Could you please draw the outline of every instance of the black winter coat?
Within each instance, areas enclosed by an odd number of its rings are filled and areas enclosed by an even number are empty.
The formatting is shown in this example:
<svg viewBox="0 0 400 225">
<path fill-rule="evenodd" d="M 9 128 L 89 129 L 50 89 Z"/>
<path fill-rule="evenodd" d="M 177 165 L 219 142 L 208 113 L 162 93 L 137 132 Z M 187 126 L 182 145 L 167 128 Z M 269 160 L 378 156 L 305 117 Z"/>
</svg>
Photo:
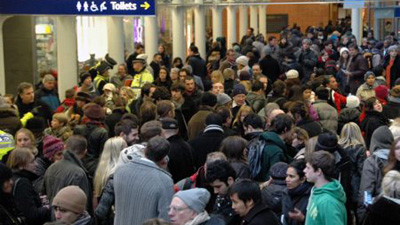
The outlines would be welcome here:
<svg viewBox="0 0 400 225">
<path fill-rule="evenodd" d="M 283 196 L 282 201 L 282 206 L 283 224 L 286 225 L 299 225 L 304 224 L 304 221 L 302 222 L 297 221 L 290 218 L 288 213 L 293 211 L 295 207 L 296 208 L 303 213 L 304 217 L 306 215 L 307 207 L 312 187 L 313 186 L 309 183 L 305 182 L 296 188 L 289 190 L 288 190 L 287 194 Z"/>
<path fill-rule="evenodd" d="M 273 179 L 270 185 L 263 189 L 262 192 L 262 200 L 264 204 L 271 208 L 274 213 L 279 217 L 281 216 L 282 212 L 282 200 L 283 196 L 287 194 L 287 188 L 285 180 L 281 180 Z"/>
<path fill-rule="evenodd" d="M 395 84 L 395 82 L 397 78 L 400 78 L 400 57 L 398 54 L 395 59 L 394 63 L 391 68 L 390 72 L 391 86 L 392 88 Z M 390 57 L 386 57 L 388 58 L 385 58 L 385 62 L 384 62 L 383 66 L 386 70 L 386 68 L 389 64 L 390 60 Z"/>
<path fill-rule="evenodd" d="M 111 225 L 113 224 L 114 218 L 114 212 L 111 207 L 115 204 L 115 194 L 114 187 L 113 174 L 111 174 L 104 188 L 100 197 L 99 203 L 95 211 L 95 214 L 98 220 L 98 224 Z"/>
<path fill-rule="evenodd" d="M 388 119 L 383 115 L 385 114 L 375 111 L 365 111 L 366 116 L 362 122 L 361 123 L 360 127 L 362 132 L 365 132 L 365 137 L 367 148 L 368 149 L 369 149 L 372 135 L 375 130 L 381 126 L 388 125 L 389 123 Z"/>
<path fill-rule="evenodd" d="M 187 62 L 192 68 L 192 74 L 195 75 L 199 76 L 203 79 L 206 77 L 207 73 L 206 64 L 205 60 L 200 57 L 200 55 L 195 55 L 188 57 Z"/>
<path fill-rule="evenodd" d="M 38 193 L 33 188 L 32 181 L 36 179 L 38 175 L 26 170 L 22 170 L 13 174 L 14 185 L 13 190 L 14 195 L 14 199 L 17 210 L 21 212 L 24 216 L 28 225 L 41 225 L 46 222 L 50 221 L 51 211 L 49 208 L 42 206 L 42 203 Z"/>
<path fill-rule="evenodd" d="M 98 125 L 99 124 L 94 124 L 90 122 L 83 125 L 79 125 L 74 128 L 74 134 L 82 135 L 86 138 L 88 146 L 87 147 L 88 151 L 87 154 L 83 160 L 85 166 L 90 176 L 93 176 L 97 167 L 98 161 L 100 157 L 104 147 L 105 142 L 107 141 L 109 136 L 108 132 L 105 128 Z"/>
<path fill-rule="evenodd" d="M 22 125 L 18 116 L 18 111 L 10 107 L 0 107 L 0 130 L 9 133 L 14 136 L 17 131 L 22 127 Z"/>
<path fill-rule="evenodd" d="M 26 113 L 31 112 L 36 116 L 43 118 L 45 121 L 47 126 L 49 125 L 52 119 L 52 112 L 49 106 L 45 103 L 39 100 L 35 100 L 33 103 L 27 104 L 23 104 L 21 99 L 18 96 L 16 103 L 17 106 L 19 111 L 19 117 L 22 118 Z"/>
<path fill-rule="evenodd" d="M 267 225 L 265 224 L 272 225 L 280 225 L 279 219 L 276 215 L 270 208 L 266 206 L 261 203 L 259 203 L 254 206 L 243 219 L 242 224 L 243 225 Z"/>
<path fill-rule="evenodd" d="M 399 101 L 399 102 L 396 102 L 389 100 L 387 104 L 383 106 L 383 112 L 384 116 L 388 119 L 395 119 L 400 116 L 400 98 L 396 98 L 394 99 Z"/>
<path fill-rule="evenodd" d="M 196 171 L 195 166 L 192 147 L 178 135 L 175 135 L 168 138 L 170 145 L 170 150 L 168 155 L 169 159 L 168 166 L 169 172 L 171 173 L 174 183 L 176 183 L 181 180 L 192 175 Z"/>
<path fill-rule="evenodd" d="M 370 205 L 367 209 L 366 217 L 364 221 L 363 225 L 384 225 L 382 224 L 389 225 L 395 225 L 400 224 L 400 204 L 388 199 L 384 197 L 380 197 L 374 204 Z"/>
<path fill-rule="evenodd" d="M 107 125 L 109 133 L 109 137 L 114 137 L 115 135 L 114 130 L 115 126 L 121 119 L 125 113 L 127 113 L 128 112 L 124 109 L 120 108 L 117 108 L 112 111 L 112 114 L 108 115 L 105 120 L 105 124 Z"/>
<path fill-rule="evenodd" d="M 276 81 L 278 78 L 280 74 L 280 67 L 279 62 L 270 55 L 268 55 L 261 59 L 259 63 L 261 69 L 266 76 L 270 79 L 272 83 Z"/>
<path fill-rule="evenodd" d="M 211 130 L 206 132 L 205 132 L 200 135 L 194 139 L 189 141 L 189 143 L 192 147 L 194 151 L 194 155 L 195 163 L 196 168 L 200 168 L 206 162 L 207 154 L 214 152 L 219 150 L 221 142 L 225 137 L 224 133 L 220 131 L 215 130 Z"/>
<path fill-rule="evenodd" d="M 311 138 L 317 136 L 321 133 L 323 132 L 323 127 L 318 123 L 310 119 L 304 119 L 300 121 L 296 124 L 296 126 L 301 128 L 308 132 L 309 138 Z"/>
</svg>

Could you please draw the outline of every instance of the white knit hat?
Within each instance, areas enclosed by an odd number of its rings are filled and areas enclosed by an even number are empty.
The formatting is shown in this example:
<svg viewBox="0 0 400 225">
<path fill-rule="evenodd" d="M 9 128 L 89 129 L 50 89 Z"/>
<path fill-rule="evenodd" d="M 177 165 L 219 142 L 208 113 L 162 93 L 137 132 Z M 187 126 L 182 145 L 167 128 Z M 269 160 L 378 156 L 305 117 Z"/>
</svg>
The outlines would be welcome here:
<svg viewBox="0 0 400 225">
<path fill-rule="evenodd" d="M 249 59 L 245 56 L 241 56 L 236 59 L 236 63 L 244 66 L 247 66 L 248 64 Z"/>
<path fill-rule="evenodd" d="M 293 70 L 289 70 L 286 74 L 287 79 L 295 79 L 299 77 L 299 74 L 297 70 L 291 69 Z"/>
<path fill-rule="evenodd" d="M 347 51 L 349 54 L 349 49 L 345 47 L 344 47 L 340 49 L 340 57 L 344 51 Z"/>
<path fill-rule="evenodd" d="M 110 83 L 108 83 L 104 85 L 103 90 L 109 90 L 113 92 L 116 92 L 116 88 L 114 84 Z"/>
<path fill-rule="evenodd" d="M 360 99 L 356 96 L 353 95 L 349 95 L 346 100 L 346 107 L 349 108 L 355 108 L 359 106 L 360 104 Z"/>
</svg>

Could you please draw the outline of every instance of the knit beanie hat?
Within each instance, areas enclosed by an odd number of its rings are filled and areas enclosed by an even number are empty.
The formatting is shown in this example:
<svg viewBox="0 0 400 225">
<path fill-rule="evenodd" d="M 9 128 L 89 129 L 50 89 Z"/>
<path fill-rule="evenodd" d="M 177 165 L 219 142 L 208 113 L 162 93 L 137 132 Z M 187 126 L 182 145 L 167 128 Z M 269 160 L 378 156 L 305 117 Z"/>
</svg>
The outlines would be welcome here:
<svg viewBox="0 0 400 225">
<path fill-rule="evenodd" d="M 382 99 L 387 99 L 389 91 L 388 87 L 385 85 L 380 85 L 375 88 L 375 94 L 377 98 Z M 399 96 L 400 98 L 400 94 L 399 92 Z M 391 93 L 392 95 L 392 92 Z"/>
<path fill-rule="evenodd" d="M 114 92 L 116 92 L 116 88 L 114 84 L 110 83 L 108 83 L 104 85 L 103 90 L 108 90 Z"/>
<path fill-rule="evenodd" d="M 284 180 L 286 177 L 286 173 L 288 168 L 288 164 L 283 162 L 277 162 L 279 163 L 275 163 L 270 169 L 270 174 L 273 179 L 278 180 Z"/>
<path fill-rule="evenodd" d="M 400 98 L 400 85 L 395 85 L 397 86 L 394 86 L 390 92 L 390 95 L 395 98 Z M 384 87 L 386 87 L 385 85 Z M 375 90 L 376 92 L 376 89 Z"/>
<path fill-rule="evenodd" d="M 370 76 L 373 76 L 375 79 L 376 75 L 371 71 L 367 71 L 364 76 L 364 80 L 366 81 Z"/>
<path fill-rule="evenodd" d="M 349 95 L 346 99 L 346 108 L 355 108 L 359 107 L 360 103 L 360 99 L 356 96 L 352 95 Z"/>
<path fill-rule="evenodd" d="M 210 198 L 210 194 L 206 189 L 202 188 L 193 188 L 195 189 L 191 189 L 177 192 L 174 196 L 174 197 L 178 197 L 180 199 L 191 209 L 198 213 L 200 213 L 204 211 L 207 204 Z"/>
<path fill-rule="evenodd" d="M 79 214 L 83 213 L 85 210 L 87 199 L 87 197 L 83 190 L 81 189 L 77 186 L 67 186 L 59 191 L 53 200 L 53 206 L 57 206 Z"/>
<path fill-rule="evenodd" d="M 248 63 L 249 59 L 245 56 L 241 56 L 236 59 L 236 63 L 244 66 L 248 66 Z"/>
<path fill-rule="evenodd" d="M 331 153 L 335 152 L 338 148 L 338 140 L 336 134 L 334 134 L 330 132 L 326 132 L 319 134 L 317 141 L 316 148 L 315 146 L 315 151 L 325 150 Z"/>
<path fill-rule="evenodd" d="M 89 77 L 91 77 L 91 75 L 87 72 L 83 73 L 80 75 L 80 84 L 81 84 Z"/>
<path fill-rule="evenodd" d="M 251 77 L 249 72 L 246 70 L 242 70 L 239 75 L 239 78 L 241 81 L 250 80 Z"/>
<path fill-rule="evenodd" d="M 299 77 L 299 74 L 297 70 L 291 69 L 293 70 L 289 70 L 286 74 L 287 79 L 295 79 Z"/>
<path fill-rule="evenodd" d="M 345 47 L 344 47 L 340 49 L 340 57 L 342 55 L 344 51 L 347 51 L 349 54 L 349 49 Z"/>
<path fill-rule="evenodd" d="M 233 97 L 237 95 L 242 94 L 246 95 L 247 93 L 245 88 L 243 84 L 237 84 L 234 86 L 233 93 Z"/>
<path fill-rule="evenodd" d="M 94 103 L 89 103 L 91 104 L 87 104 L 84 108 L 84 115 L 90 119 L 99 121 L 104 120 L 105 116 L 105 112 L 103 108 L 99 105 Z"/>
<path fill-rule="evenodd" d="M 219 93 L 217 96 L 217 104 L 220 105 L 224 105 L 231 101 L 232 101 L 232 99 L 228 94 L 224 93 Z"/>
<path fill-rule="evenodd" d="M 64 150 L 64 144 L 62 140 L 51 135 L 47 135 L 49 136 L 45 136 L 43 142 L 43 154 L 47 159 L 51 160 L 53 156 L 59 152 Z"/>
</svg>

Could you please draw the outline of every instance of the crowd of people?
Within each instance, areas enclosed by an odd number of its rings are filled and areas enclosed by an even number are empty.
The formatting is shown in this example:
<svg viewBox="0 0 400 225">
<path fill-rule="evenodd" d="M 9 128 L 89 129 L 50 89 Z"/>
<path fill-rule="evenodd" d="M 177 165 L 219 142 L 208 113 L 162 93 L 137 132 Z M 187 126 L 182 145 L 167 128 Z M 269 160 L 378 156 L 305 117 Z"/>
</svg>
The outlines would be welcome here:
<svg viewBox="0 0 400 225">
<path fill-rule="evenodd" d="M 254 34 L 251 27 L 239 42 L 227 47 L 223 36 L 207 42 L 207 55 L 201 56 L 195 44 L 190 46 L 186 60 L 170 57 L 164 45 L 160 45 L 150 64 L 143 45 L 137 44 L 134 53 L 126 56 L 126 62 L 117 62 L 108 54 L 95 66 L 79 75 L 79 85 L 66 91 L 64 100 L 60 103 L 55 74 L 43 74 L 41 81 L 35 85 L 23 81 L 16 89 L 16 93 L 0 96 L 0 225 L 21 224 L 33 225 L 40 224 L 110 224 L 237 225 L 283 224 L 288 225 L 346 225 L 400 224 L 400 87 L 400 46 L 394 34 L 388 36 L 382 41 L 375 40 L 370 32 L 358 44 L 345 19 L 336 25 L 330 23 L 324 28 L 309 27 L 303 33 L 298 26 L 283 29 L 279 37 Z M 117 66 L 117 74 L 109 74 Z"/>
</svg>

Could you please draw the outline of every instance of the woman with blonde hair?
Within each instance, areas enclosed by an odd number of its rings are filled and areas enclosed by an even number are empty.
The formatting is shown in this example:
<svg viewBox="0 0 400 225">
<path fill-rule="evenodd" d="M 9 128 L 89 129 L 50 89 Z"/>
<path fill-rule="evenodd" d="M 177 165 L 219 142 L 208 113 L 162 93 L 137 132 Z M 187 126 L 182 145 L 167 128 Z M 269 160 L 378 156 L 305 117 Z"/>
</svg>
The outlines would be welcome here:
<svg viewBox="0 0 400 225">
<path fill-rule="evenodd" d="M 109 178 L 109 176 L 115 172 L 116 167 L 121 150 L 127 147 L 127 143 L 125 141 L 122 137 L 115 137 L 108 139 L 105 143 L 103 151 L 101 155 L 100 160 L 98 164 L 94 179 L 94 197 L 99 198 L 107 181 Z"/>
<path fill-rule="evenodd" d="M 9 157 L 7 162 L 7 166 L 12 170 L 13 174 L 14 187 L 13 188 L 13 193 L 16 209 L 21 212 L 26 219 L 27 224 L 42 224 L 50 220 L 50 215 L 51 211 L 49 207 L 43 205 L 39 195 L 35 190 L 32 182 L 39 177 L 35 174 L 37 165 L 35 161 L 35 157 L 32 152 L 31 149 L 23 147 L 24 148 L 17 148 L 12 151 Z"/>
<path fill-rule="evenodd" d="M 363 169 L 364 162 L 367 158 L 366 151 L 366 145 L 360 129 L 358 125 L 353 122 L 349 122 L 351 123 L 347 123 L 343 126 L 338 144 L 340 145 L 350 158 L 352 165 L 351 178 L 351 182 L 352 194 L 349 199 L 351 206 L 354 211 L 357 209 L 358 197 L 360 187 L 361 177 Z"/>
<path fill-rule="evenodd" d="M 15 137 L 15 141 L 16 147 L 21 148 L 27 148 L 31 150 L 32 154 L 36 157 L 38 154 L 38 150 L 36 146 L 36 140 L 34 134 L 29 130 L 25 128 L 22 128 L 16 132 Z"/>
<path fill-rule="evenodd" d="M 251 107 L 246 105 L 242 105 L 244 106 L 241 106 L 232 124 L 232 128 L 241 136 L 245 135 L 244 134 L 243 121 L 245 117 L 251 113 L 253 113 L 253 111 Z"/>
<path fill-rule="evenodd" d="M 221 83 L 223 84 L 225 83 L 225 79 L 223 73 L 219 70 L 215 70 L 211 73 L 210 78 L 211 76 L 211 80 L 213 84 L 217 83 Z"/>
<path fill-rule="evenodd" d="M 126 101 L 126 109 L 130 114 L 131 110 L 129 106 L 130 106 L 134 99 L 136 99 L 136 96 L 134 92 L 131 88 L 124 86 L 122 87 L 121 88 L 119 93 L 120 95 L 120 97 L 124 98 Z"/>
</svg>

